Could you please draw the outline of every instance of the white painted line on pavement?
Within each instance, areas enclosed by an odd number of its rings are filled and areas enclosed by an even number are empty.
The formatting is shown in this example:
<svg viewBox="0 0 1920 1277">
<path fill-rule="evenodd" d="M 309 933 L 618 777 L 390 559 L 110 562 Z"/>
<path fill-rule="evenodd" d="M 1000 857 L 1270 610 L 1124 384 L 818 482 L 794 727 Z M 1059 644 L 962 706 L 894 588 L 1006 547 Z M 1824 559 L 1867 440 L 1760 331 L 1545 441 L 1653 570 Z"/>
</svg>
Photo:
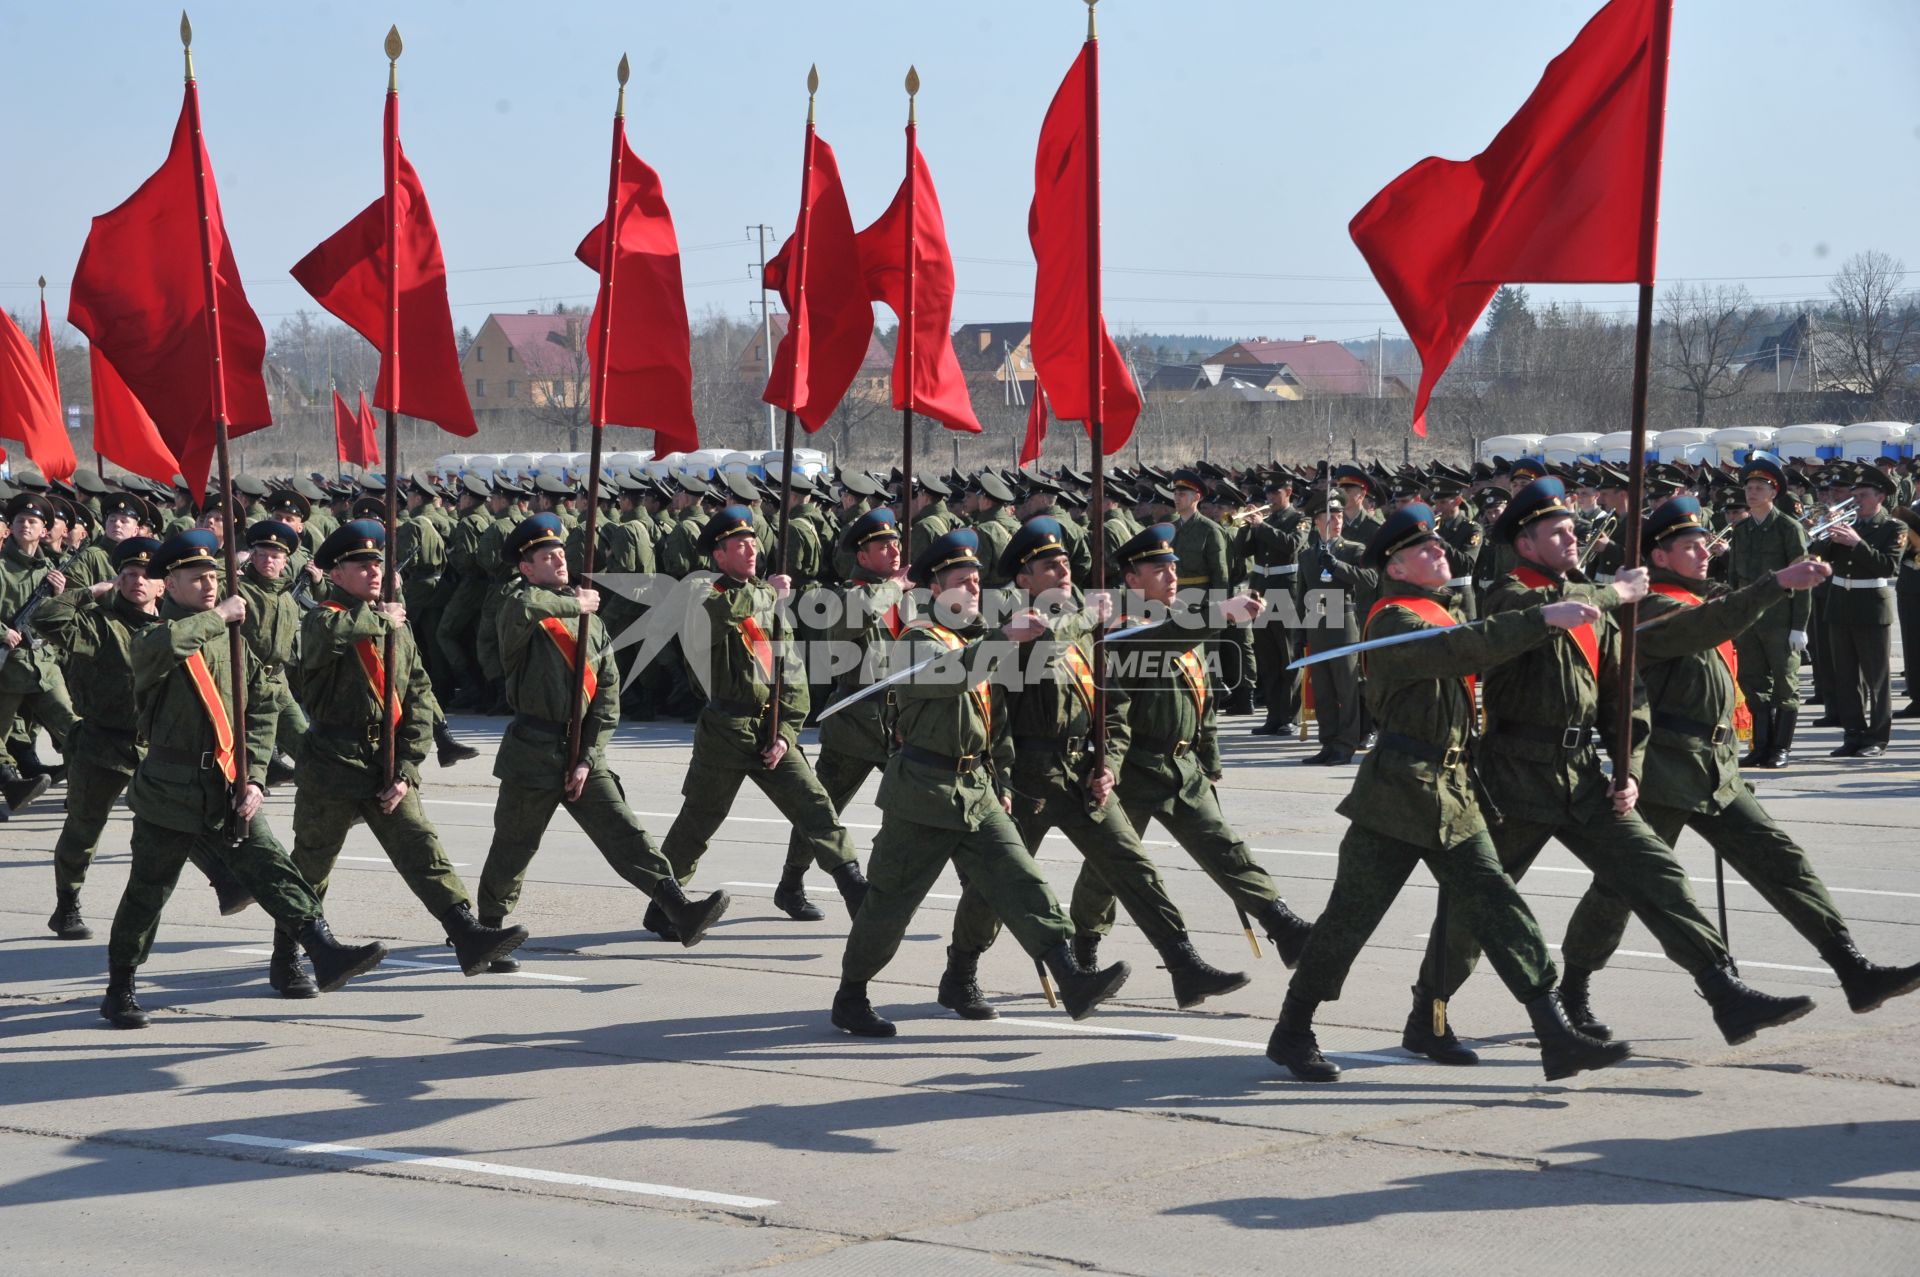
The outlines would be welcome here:
<svg viewBox="0 0 1920 1277">
<path fill-rule="evenodd" d="M 671 1186 L 536 1169 L 475 1160 L 406 1153 L 341 1144 L 317 1143 L 238 1134 L 224 1134 L 208 1137 L 210 1141 L 308 1154 L 321 1154 L 366 1161 L 409 1164 L 518 1179 L 639 1194 L 736 1208 L 759 1208 L 777 1205 L 778 1201 Z"/>
<path fill-rule="evenodd" d="M 380 966 L 424 970 L 457 972 L 461 969 L 455 964 L 431 963 L 399 958 L 390 955 L 382 959 Z M 584 977 L 523 971 L 503 973 L 519 978 L 569 983 L 586 982 Z M 272 950 L 268 948 L 234 948 L 229 952 L 254 956 L 271 956 Z"/>
<path fill-rule="evenodd" d="M 772 890 L 777 890 L 777 884 L 756 882 L 731 881 L 722 883 L 723 887 L 739 887 Z M 958 895 L 938 893 L 928 893 L 927 899 L 958 900 L 962 898 Z"/>
<path fill-rule="evenodd" d="M 384 857 L 347 855 L 343 854 L 335 858 L 339 860 L 383 864 L 391 864 L 390 858 Z M 447 862 L 454 867 L 467 867 L 469 862 L 451 862 Z"/>
<path fill-rule="evenodd" d="M 1831 968 L 1765 962 L 1754 960 L 1739 959 L 1736 955 L 1735 961 L 1740 968 L 1755 968 L 1819 974 L 1832 974 Z M 1614 951 L 1617 956 L 1657 959 L 1666 959 L 1665 953 L 1620 949 Z M 1555 950 L 1561 949 L 1563 945 L 1548 941 L 1548 947 Z M 1417 933 L 1414 938 L 1423 941 L 1429 938 L 1426 933 Z"/>
<path fill-rule="evenodd" d="M 1016 1024 L 1101 1035 L 1153 1041 L 1173 1041 L 1240 1048 L 1265 1053 L 1266 1043 L 1201 1036 L 1104 1027 L 1048 1018 L 1020 1016 L 1001 1016 L 997 1020 L 976 1022 L 982 1024 Z M 1397 1065 L 1414 1064 L 1424 1062 L 1411 1056 L 1396 1056 L 1372 1053 L 1322 1051 L 1327 1057 Z"/>
</svg>

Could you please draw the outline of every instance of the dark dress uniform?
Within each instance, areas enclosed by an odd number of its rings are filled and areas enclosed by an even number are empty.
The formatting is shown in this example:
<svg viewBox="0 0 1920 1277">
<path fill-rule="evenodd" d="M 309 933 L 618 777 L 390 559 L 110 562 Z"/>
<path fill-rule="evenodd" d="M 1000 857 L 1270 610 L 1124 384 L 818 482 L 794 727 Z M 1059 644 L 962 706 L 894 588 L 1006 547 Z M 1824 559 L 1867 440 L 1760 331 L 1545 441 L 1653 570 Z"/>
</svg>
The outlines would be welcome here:
<svg viewBox="0 0 1920 1277">
<path fill-rule="evenodd" d="M 1846 736 L 1834 756 L 1873 757 L 1883 754 L 1891 736 L 1891 633 L 1894 616 L 1894 587 L 1905 526 L 1881 509 L 1853 523 L 1860 543 L 1846 547 L 1824 538 L 1813 551 L 1834 567 L 1823 635 L 1830 647 L 1834 676 L 1829 703 Z M 1888 482 L 1875 471 L 1870 477 Z"/>
<path fill-rule="evenodd" d="M 1811 626 L 1813 600 L 1807 591 L 1778 597 L 1752 626 L 1743 629 L 1734 641 L 1740 669 L 1740 684 L 1753 720 L 1753 745 L 1747 757 L 1755 764 L 1769 767 L 1785 765 L 1795 733 L 1800 703 L 1799 682 L 1800 655 L 1791 638 L 1795 633 L 1805 637 Z M 1727 586 L 1737 591 L 1764 579 L 1806 554 L 1808 545 L 1805 527 L 1777 506 L 1763 520 L 1751 516 L 1734 525 L 1727 534 Z M 1777 464 L 1750 462 L 1741 475 L 1768 478 L 1784 493 L 1785 479 Z"/>
<path fill-rule="evenodd" d="M 1289 508 L 1247 528 L 1251 583 L 1269 604 L 1252 633 L 1256 671 L 1265 707 L 1265 720 L 1255 734 L 1279 735 L 1291 731 L 1300 714 L 1300 672 L 1286 668 L 1295 657 L 1295 637 L 1289 623 L 1299 617 L 1291 593 L 1312 524 L 1297 510 Z"/>
<path fill-rule="evenodd" d="M 1302 623 L 1299 636 L 1305 655 L 1358 642 L 1360 603 L 1374 587 L 1372 573 L 1359 564 L 1365 545 L 1342 537 L 1327 543 L 1316 530 L 1311 532 L 1299 556 L 1294 591 Z M 1364 745 L 1369 723 L 1360 689 L 1358 658 L 1348 655 L 1308 666 L 1320 753 L 1305 762 L 1344 764 Z M 1315 593 L 1324 607 L 1316 607 Z"/>
</svg>

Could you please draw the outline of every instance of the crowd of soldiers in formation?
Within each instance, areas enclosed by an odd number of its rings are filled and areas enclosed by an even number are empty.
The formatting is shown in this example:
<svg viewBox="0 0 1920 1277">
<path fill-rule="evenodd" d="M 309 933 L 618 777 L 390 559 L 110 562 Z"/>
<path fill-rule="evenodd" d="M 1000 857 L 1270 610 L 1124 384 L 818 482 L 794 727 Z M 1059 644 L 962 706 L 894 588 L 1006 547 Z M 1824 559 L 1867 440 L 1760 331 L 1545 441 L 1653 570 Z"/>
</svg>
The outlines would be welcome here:
<svg viewBox="0 0 1920 1277">
<path fill-rule="evenodd" d="M 867 996 L 928 889 L 949 862 L 964 882 L 937 1001 L 963 1018 L 993 1018 L 977 966 L 1004 923 L 1076 1020 L 1117 991 L 1131 972 L 1098 952 L 1122 908 L 1156 947 L 1182 1010 L 1249 983 L 1202 958 L 1140 838 L 1156 819 L 1230 899 L 1257 954 L 1256 922 L 1293 974 L 1267 1054 L 1301 1080 L 1335 1079 L 1311 1026 L 1418 861 L 1443 888 L 1402 1045 L 1443 1064 L 1473 1064 L 1444 1008 L 1483 950 L 1530 1017 L 1550 1079 L 1618 1062 L 1630 1051 L 1596 1015 L 1590 988 L 1634 915 L 1695 980 L 1729 1043 L 1805 1015 L 1813 1003 L 1747 987 L 1670 851 L 1683 827 L 1701 833 L 1823 956 L 1856 1012 L 1920 987 L 1920 966 L 1885 967 L 1863 957 L 1805 855 L 1755 800 L 1740 771 L 1791 764 L 1803 658 L 1846 758 L 1883 754 L 1894 718 L 1920 715 L 1920 535 L 1911 462 L 1794 464 L 1757 453 L 1741 465 L 1655 465 L 1646 476 L 1645 567 L 1620 566 L 1628 478 L 1614 467 L 1536 461 L 1118 469 L 921 474 L 605 476 L 589 580 L 579 484 L 556 475 L 397 477 L 395 546 L 386 545 L 384 479 L 234 480 L 241 569 L 228 591 L 220 499 L 134 478 L 12 476 L 1 566 L 0 817 L 65 786 L 52 932 L 90 939 L 79 895 L 112 806 L 124 795 L 133 816 L 131 877 L 114 917 L 102 1014 L 118 1028 L 146 1025 L 133 983 L 184 864 L 205 873 L 226 916 L 258 903 L 275 921 L 269 985 L 288 999 L 334 990 L 382 961 L 384 946 L 338 942 L 322 912 L 330 870 L 352 825 L 365 822 L 471 974 L 514 971 L 527 931 L 509 921 L 544 829 L 563 805 L 619 875 L 645 894 L 644 930 L 691 948 L 729 908 L 728 894 L 685 892 L 743 781 L 753 779 L 794 826 L 773 905 L 799 922 L 824 918 L 804 880 L 824 869 L 853 917 L 831 1023 L 858 1036 L 894 1035 Z M 1220 808 L 1222 719 L 1242 716 L 1257 736 L 1318 735 L 1307 765 L 1359 764 L 1331 900 L 1313 924 L 1294 914 Z M 442 708 L 507 717 L 493 769 L 499 800 L 476 902 L 420 807 L 421 767 L 474 757 L 448 730 Z M 696 722 L 681 811 L 658 846 L 635 818 L 605 752 L 621 715 Z M 621 574 L 697 577 L 711 651 L 613 645 L 650 596 L 595 586 Z M 1557 968 L 1515 883 L 1552 838 L 1594 870 Z M 1186 620 L 1135 639 L 1166 657 L 1157 676 L 1112 677 L 1114 600 L 1161 604 Z M 1613 738 L 1621 607 L 1644 617 L 1631 746 Z M 1033 859 L 1043 836 L 1059 829 L 1085 857 L 1064 907 Z M 883 821 L 864 869 L 839 814 L 874 774 Z M 831 635 L 785 624 L 797 592 L 860 595 Z M 863 659 L 812 688 L 799 646 L 825 636 L 860 647 Z M 291 852 L 261 814 L 268 787 L 294 789 Z M 1893 712 L 1888 671 L 1897 610 L 1912 704 Z M 989 628 L 981 593 L 1012 599 L 1011 620 Z M 884 674 L 920 664 L 927 672 L 865 695 Z M 812 760 L 797 734 L 826 709 Z M 1109 593 L 1090 594 L 1098 535 Z M 1361 655 L 1339 648 L 1435 630 Z M 399 566 L 399 598 L 381 590 L 387 555 Z M 227 717 L 245 690 L 245 742 Z M 232 625 L 245 635 L 238 668 L 227 656 Z M 63 761 L 35 752 L 43 728 Z"/>
</svg>

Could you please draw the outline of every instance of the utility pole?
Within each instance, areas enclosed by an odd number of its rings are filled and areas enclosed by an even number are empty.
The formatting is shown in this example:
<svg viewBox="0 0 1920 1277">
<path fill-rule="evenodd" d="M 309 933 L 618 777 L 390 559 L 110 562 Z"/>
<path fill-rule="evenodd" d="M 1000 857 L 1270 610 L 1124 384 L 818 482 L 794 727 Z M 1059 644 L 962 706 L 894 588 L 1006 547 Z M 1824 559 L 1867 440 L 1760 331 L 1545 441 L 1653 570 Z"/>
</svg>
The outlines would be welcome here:
<svg viewBox="0 0 1920 1277">
<path fill-rule="evenodd" d="M 759 282 L 763 345 L 763 358 L 770 373 L 774 348 L 770 310 L 764 273 L 767 257 L 767 237 L 773 229 L 763 223 L 746 227 L 748 235 L 758 235 L 759 249 Z M 767 407 L 768 441 L 769 451 L 779 447 L 776 413 L 773 405 L 769 403 Z"/>
<path fill-rule="evenodd" d="M 1376 359 L 1375 398 L 1380 400 L 1383 396 L 1384 342 L 1383 329 L 1376 328 Z"/>
</svg>

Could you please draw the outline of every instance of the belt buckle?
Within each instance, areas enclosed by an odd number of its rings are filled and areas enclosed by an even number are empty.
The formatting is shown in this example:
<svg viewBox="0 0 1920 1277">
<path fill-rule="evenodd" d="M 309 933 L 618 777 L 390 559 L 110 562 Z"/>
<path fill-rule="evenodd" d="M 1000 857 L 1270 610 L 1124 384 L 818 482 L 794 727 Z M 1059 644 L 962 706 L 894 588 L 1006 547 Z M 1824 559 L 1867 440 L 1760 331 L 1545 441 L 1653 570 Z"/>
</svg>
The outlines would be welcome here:
<svg viewBox="0 0 1920 1277">
<path fill-rule="evenodd" d="M 1710 743 L 1716 747 L 1727 743 L 1731 736 L 1730 730 L 1724 723 L 1714 727 L 1709 737 Z"/>
<path fill-rule="evenodd" d="M 1444 750 L 1440 760 L 1440 765 L 1443 769 L 1450 770 L 1460 765 L 1465 756 L 1465 745 L 1455 745 Z"/>
<path fill-rule="evenodd" d="M 1170 756 L 1176 759 L 1182 758 L 1191 752 L 1192 742 L 1185 740 L 1181 740 L 1176 742 Z"/>
<path fill-rule="evenodd" d="M 1569 750 L 1580 749 L 1586 745 L 1588 728 L 1584 726 L 1569 726 L 1564 730 L 1561 742 L 1561 748 Z"/>
<path fill-rule="evenodd" d="M 210 770 L 213 765 L 213 750 L 202 751 L 199 760 L 198 765 L 201 770 Z"/>
<path fill-rule="evenodd" d="M 979 755 L 970 754 L 955 757 L 955 774 L 962 774 L 972 769 Z"/>
</svg>

